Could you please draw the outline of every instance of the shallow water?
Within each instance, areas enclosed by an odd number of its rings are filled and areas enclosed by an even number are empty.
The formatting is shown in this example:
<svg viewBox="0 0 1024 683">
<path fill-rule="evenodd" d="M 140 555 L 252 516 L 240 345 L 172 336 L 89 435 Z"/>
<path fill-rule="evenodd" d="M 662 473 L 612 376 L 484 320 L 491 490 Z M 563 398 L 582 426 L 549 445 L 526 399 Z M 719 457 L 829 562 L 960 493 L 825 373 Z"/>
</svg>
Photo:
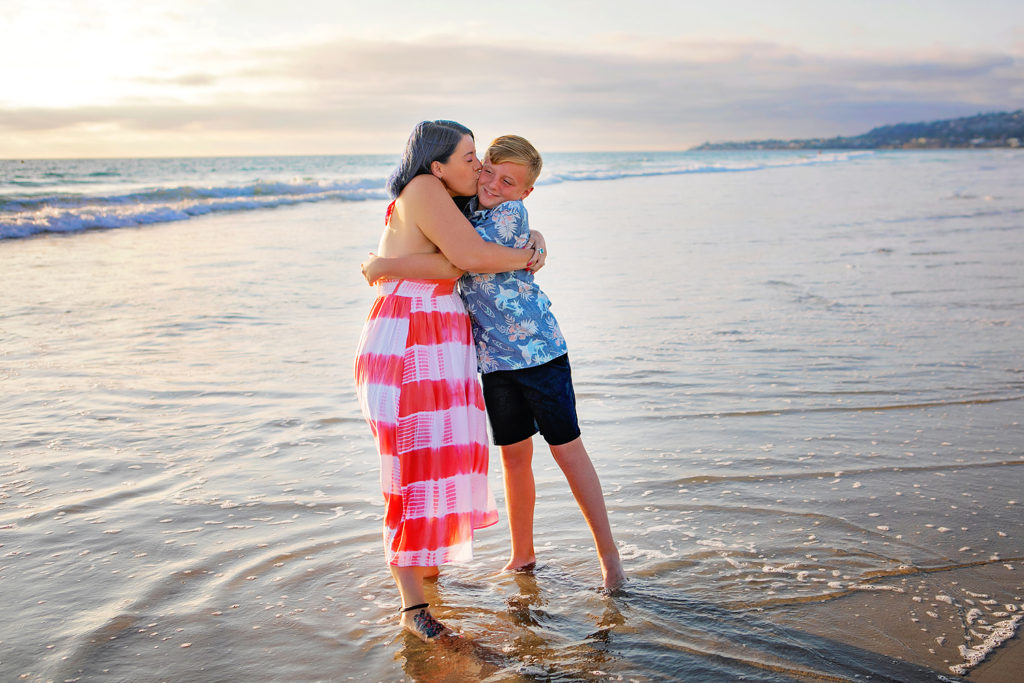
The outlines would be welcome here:
<svg viewBox="0 0 1024 683">
<path fill-rule="evenodd" d="M 539 568 L 532 576 L 500 573 L 508 547 L 505 521 L 479 534 L 474 564 L 448 568 L 429 592 L 438 614 L 468 635 L 456 648 L 423 646 L 396 631 L 397 594 L 382 559 L 376 453 L 351 388 L 351 355 L 371 298 L 357 264 L 378 238 L 384 202 L 329 202 L 153 226 L 5 241 L 0 247 L 7 290 L 0 306 L 0 384 L 4 391 L 0 478 L 0 577 L 9 617 L 0 628 L 0 680 L 40 680 L 932 680 L 961 673 L 1015 632 L 1022 614 L 1024 435 L 1024 194 L 1016 181 L 1023 157 L 1012 152 L 879 154 L 840 163 L 734 173 L 635 178 L 541 187 L 528 200 L 533 225 L 546 232 L 552 256 L 539 276 L 570 345 L 585 440 L 600 472 L 631 583 L 615 597 L 597 592 L 600 576 L 586 529 L 558 470 L 537 442 Z M 492 483 L 501 503 L 500 467 L 493 458 Z"/>
</svg>

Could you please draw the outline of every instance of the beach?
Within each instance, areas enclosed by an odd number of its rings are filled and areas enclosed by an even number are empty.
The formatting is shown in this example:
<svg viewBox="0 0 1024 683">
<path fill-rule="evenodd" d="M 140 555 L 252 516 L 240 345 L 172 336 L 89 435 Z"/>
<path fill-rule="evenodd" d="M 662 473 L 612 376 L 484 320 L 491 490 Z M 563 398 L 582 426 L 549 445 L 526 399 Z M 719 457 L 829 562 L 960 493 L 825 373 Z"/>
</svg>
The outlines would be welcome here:
<svg viewBox="0 0 1024 683">
<path fill-rule="evenodd" d="M 583 161 L 535 190 L 525 203 L 550 248 L 546 267 L 537 275 L 568 342 L 584 439 L 600 475 L 629 582 L 622 592 L 607 596 L 584 521 L 539 436 L 536 442 L 538 568 L 532 573 L 502 573 L 508 550 L 499 457 L 492 446 L 490 480 L 502 514 L 498 525 L 478 532 L 473 563 L 447 567 L 427 592 L 436 615 L 466 635 L 456 646 L 426 645 L 398 631 L 398 593 L 383 561 L 378 455 L 355 398 L 351 356 L 373 297 L 358 264 L 377 245 L 386 203 L 364 179 L 321 199 L 198 212 L 167 222 L 148 209 L 108 228 L 64 231 L 66 217 L 0 242 L 6 292 L 0 304 L 0 382 L 4 395 L 0 474 L 0 577 L 8 615 L 0 626 L 0 680 L 170 681 L 889 680 L 1011 681 L 1024 659 L 1019 627 L 1024 614 L 1024 200 L 1018 150 L 873 153 L 819 157 L 776 154 L 746 168 L 726 154 L 690 171 L 594 172 Z"/>
</svg>

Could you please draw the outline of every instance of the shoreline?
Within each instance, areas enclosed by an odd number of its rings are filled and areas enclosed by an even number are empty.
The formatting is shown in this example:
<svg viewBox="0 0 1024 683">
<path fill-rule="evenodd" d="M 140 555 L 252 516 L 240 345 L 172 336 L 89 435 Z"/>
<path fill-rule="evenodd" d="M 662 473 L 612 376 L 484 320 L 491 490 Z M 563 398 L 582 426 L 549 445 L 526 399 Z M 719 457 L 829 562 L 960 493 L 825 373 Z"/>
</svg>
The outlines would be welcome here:
<svg viewBox="0 0 1024 683">
<path fill-rule="evenodd" d="M 961 676 L 977 683 L 1002 683 L 1010 672 L 1019 672 L 1024 662 L 1024 643 L 1020 630 L 1021 611 L 1005 613 L 1000 609 L 985 607 L 984 603 L 994 601 L 990 594 L 1000 592 L 1000 605 L 1024 591 L 1019 573 L 1006 568 L 1007 563 L 997 562 L 987 566 L 946 569 L 936 572 L 917 572 L 905 576 L 891 577 L 872 583 L 870 587 L 819 603 L 781 605 L 766 614 L 768 619 L 792 627 L 798 627 L 816 635 L 836 639 L 842 634 L 844 643 L 901 660 L 934 667 L 936 657 L 944 660 L 943 675 Z M 956 648 L 956 633 L 970 629 L 978 618 L 997 623 L 1006 622 L 1012 635 L 984 643 L 984 647 L 966 654 Z M 979 584 L 979 577 L 984 577 L 987 592 L 984 598 L 966 587 Z"/>
</svg>

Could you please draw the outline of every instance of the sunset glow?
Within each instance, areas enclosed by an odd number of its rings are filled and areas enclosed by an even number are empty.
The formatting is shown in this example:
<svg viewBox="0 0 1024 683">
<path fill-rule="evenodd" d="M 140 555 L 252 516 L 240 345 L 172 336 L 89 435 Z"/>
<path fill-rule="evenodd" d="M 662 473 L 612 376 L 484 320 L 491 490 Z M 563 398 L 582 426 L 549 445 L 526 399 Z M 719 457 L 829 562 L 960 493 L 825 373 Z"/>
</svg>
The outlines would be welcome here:
<svg viewBox="0 0 1024 683">
<path fill-rule="evenodd" d="M 1018 108 L 1024 99 L 1024 10 L 1019 2 L 901 2 L 760 3 L 749 0 L 707 4 L 642 1 L 628 4 L 521 2 L 512 7 L 454 1 L 437 10 L 410 2 L 389 3 L 387 11 L 349 2 L 155 2 L 145 5 L 114 0 L 91 3 L 17 1 L 5 3 L 6 27 L 0 55 L 7 67 L 0 76 L 0 159 L 21 157 L 351 153 L 391 151 L 401 144 L 412 124 L 423 118 L 456 118 L 488 133 L 521 130 L 550 150 L 681 149 L 709 140 L 856 134 L 878 125 Z"/>
</svg>

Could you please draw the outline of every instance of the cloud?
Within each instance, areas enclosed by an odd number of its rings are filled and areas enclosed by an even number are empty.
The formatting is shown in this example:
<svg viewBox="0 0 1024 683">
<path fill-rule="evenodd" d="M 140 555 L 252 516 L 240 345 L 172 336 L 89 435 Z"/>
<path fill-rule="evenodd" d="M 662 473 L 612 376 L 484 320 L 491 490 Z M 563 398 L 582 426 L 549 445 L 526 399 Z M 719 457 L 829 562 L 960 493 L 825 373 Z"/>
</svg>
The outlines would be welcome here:
<svg viewBox="0 0 1024 683">
<path fill-rule="evenodd" d="M 550 47 L 470 44 L 452 45 L 449 40 L 430 43 L 331 43 L 302 50 L 279 60 L 277 77 L 304 80 L 312 91 L 333 90 L 330 101 L 364 103 L 381 98 L 399 108 L 412 101 L 451 105 L 471 111 L 510 112 L 530 120 L 562 115 L 581 120 L 634 123 L 640 128 L 683 121 L 695 123 L 744 110 L 788 112 L 808 106 L 837 111 L 845 102 L 855 107 L 871 102 L 940 104 L 939 117 L 954 109 L 972 109 L 978 106 L 1009 107 L 1019 101 L 1024 82 L 1020 60 L 1010 55 L 949 52 L 901 55 L 822 56 L 767 43 L 646 43 L 647 49 L 641 53 L 594 49 L 588 52 L 563 52 Z M 765 121 L 760 125 L 787 128 L 786 119 Z M 733 116 L 737 123 L 752 123 L 749 117 Z"/>
<path fill-rule="evenodd" d="M 208 87 L 216 85 L 220 80 L 216 75 L 208 73 L 196 72 L 166 77 L 150 77 L 134 79 L 136 82 L 149 85 L 164 86 L 193 87 Z"/>
<path fill-rule="evenodd" d="M 916 53 L 816 54 L 774 43 L 749 41 L 614 40 L 573 51 L 550 44 L 465 42 L 436 36 L 429 40 L 384 42 L 346 39 L 282 48 L 252 50 L 232 62 L 217 63 L 218 71 L 189 68 L 181 74 L 146 81 L 166 86 L 160 100 L 132 100 L 72 109 L 0 109 L 0 130 L 24 134 L 92 126 L 171 137 L 186 131 L 194 139 L 230 131 L 240 139 L 248 135 L 255 147 L 274 135 L 276 150 L 293 138 L 301 153 L 319 135 L 327 152 L 345 152 L 356 141 L 400 145 L 412 124 L 423 118 L 455 118 L 488 132 L 522 131 L 550 149 L 681 148 L 707 140 L 856 134 L 885 123 L 949 117 L 1018 107 L 1024 96 L 1024 55 L 934 49 Z"/>
</svg>

